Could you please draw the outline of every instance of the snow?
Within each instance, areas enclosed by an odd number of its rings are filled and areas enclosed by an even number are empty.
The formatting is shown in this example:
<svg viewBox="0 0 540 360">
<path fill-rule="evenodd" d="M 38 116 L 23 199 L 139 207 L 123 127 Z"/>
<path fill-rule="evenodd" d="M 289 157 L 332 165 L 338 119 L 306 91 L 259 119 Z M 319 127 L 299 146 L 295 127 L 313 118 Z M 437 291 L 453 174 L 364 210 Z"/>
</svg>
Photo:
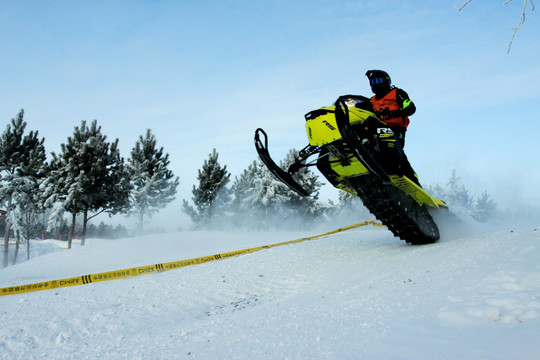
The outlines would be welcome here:
<svg viewBox="0 0 540 360">
<path fill-rule="evenodd" d="M 446 229 L 441 240 L 433 245 L 411 246 L 396 238 L 385 228 L 365 227 L 299 243 L 171 271 L 85 285 L 0 297 L 0 359 L 374 359 L 539 359 L 538 331 L 540 324 L 540 233 L 535 227 L 478 229 L 462 224 L 451 230 Z M 73 249 L 53 251 L 0 271 L 0 287 L 36 282 L 184 259 L 292 240 L 331 230 L 315 232 L 183 232 L 117 240 L 89 239 L 83 248 L 74 243 Z"/>
</svg>

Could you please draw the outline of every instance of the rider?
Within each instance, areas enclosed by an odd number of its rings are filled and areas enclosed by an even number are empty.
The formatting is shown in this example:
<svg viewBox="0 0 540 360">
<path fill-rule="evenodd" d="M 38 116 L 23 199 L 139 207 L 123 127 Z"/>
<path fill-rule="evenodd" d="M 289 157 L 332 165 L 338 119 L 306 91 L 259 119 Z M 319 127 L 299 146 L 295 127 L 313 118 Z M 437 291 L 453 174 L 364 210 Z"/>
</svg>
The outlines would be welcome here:
<svg viewBox="0 0 540 360">
<path fill-rule="evenodd" d="M 416 110 L 414 103 L 410 100 L 408 94 L 403 90 L 391 85 L 391 78 L 385 71 L 379 70 L 368 70 L 366 73 L 372 90 L 375 95 L 371 99 L 371 103 L 373 110 L 377 117 L 388 125 L 403 148 L 405 144 L 405 134 L 410 121 L 408 116 L 413 115 Z M 417 175 L 412 168 L 405 154 L 403 153 L 402 173 L 410 179 L 420 186 Z"/>
<path fill-rule="evenodd" d="M 410 100 L 408 94 L 403 90 L 391 85 L 391 78 L 385 71 L 379 70 L 368 70 L 366 73 L 372 90 L 375 95 L 371 98 L 371 102 L 374 112 L 380 120 L 384 121 L 392 130 L 403 148 L 405 143 L 405 135 L 409 122 L 408 116 L 414 115 L 416 108 L 414 103 Z"/>
</svg>

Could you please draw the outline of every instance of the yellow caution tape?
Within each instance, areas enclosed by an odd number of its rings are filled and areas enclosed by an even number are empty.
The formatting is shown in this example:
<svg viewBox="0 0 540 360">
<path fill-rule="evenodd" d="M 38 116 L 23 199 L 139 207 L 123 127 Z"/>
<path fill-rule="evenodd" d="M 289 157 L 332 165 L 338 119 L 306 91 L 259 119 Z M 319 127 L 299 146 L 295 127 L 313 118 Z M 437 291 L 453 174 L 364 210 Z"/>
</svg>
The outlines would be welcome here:
<svg viewBox="0 0 540 360">
<path fill-rule="evenodd" d="M 167 271 L 189 266 L 196 265 L 258 251 L 274 247 L 292 244 L 314 239 L 371 224 L 375 226 L 385 226 L 377 222 L 371 220 L 344 227 L 322 234 L 284 242 L 241 250 L 178 261 L 112 271 L 74 277 L 37 283 L 0 288 L 0 296 L 45 290 L 64 287 L 83 285 L 98 282 L 130 277 L 157 272 Z"/>
</svg>

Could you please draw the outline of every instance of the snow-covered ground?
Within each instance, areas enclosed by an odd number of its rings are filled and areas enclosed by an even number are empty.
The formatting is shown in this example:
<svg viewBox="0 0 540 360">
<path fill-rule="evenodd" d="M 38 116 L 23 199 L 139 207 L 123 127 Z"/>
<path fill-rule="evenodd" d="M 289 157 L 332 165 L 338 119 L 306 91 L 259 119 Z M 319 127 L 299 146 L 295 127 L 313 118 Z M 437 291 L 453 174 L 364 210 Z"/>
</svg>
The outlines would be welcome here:
<svg viewBox="0 0 540 360">
<path fill-rule="evenodd" d="M 292 245 L 277 247 L 250 254 L 166 272 L 80 286 L 0 297 L 0 359 L 389 359 L 540 359 L 540 230 L 530 227 L 475 231 L 464 225 L 446 232 L 438 243 L 424 246 L 411 246 L 395 238 L 384 228 L 366 227 Z M 151 264 L 185 259 L 301 238 L 319 232 L 300 231 L 270 233 L 248 232 L 187 232 L 110 241 L 89 239 L 86 246 L 52 252 L 0 271 L 0 287 L 44 281 Z"/>
</svg>

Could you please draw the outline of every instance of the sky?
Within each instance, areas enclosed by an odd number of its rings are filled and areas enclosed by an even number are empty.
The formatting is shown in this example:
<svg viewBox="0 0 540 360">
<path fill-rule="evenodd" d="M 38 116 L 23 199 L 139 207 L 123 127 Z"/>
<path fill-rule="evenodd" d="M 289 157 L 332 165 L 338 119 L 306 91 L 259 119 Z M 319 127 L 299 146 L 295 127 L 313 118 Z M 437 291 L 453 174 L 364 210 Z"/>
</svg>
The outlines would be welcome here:
<svg viewBox="0 0 540 360">
<path fill-rule="evenodd" d="M 57 152 L 81 121 L 96 119 L 109 140 L 119 139 L 122 156 L 127 158 L 137 139 L 150 128 L 171 159 L 170 169 L 181 178 L 177 200 L 167 211 L 181 213 L 181 199 L 190 199 L 197 172 L 214 147 L 219 152 L 221 165 L 226 165 L 234 180 L 257 157 L 253 144 L 253 133 L 258 126 L 267 130 L 271 155 L 278 161 L 292 148 L 300 149 L 307 144 L 303 114 L 333 102 L 340 94 L 372 95 L 364 72 L 370 69 L 384 69 L 391 75 L 393 84 L 407 91 L 417 108 L 407 134 L 406 152 L 423 185 L 445 184 L 454 169 L 474 197 L 486 190 L 501 207 L 512 210 L 535 207 L 540 203 L 540 162 L 537 158 L 540 103 L 540 24 L 537 11 L 526 8 L 526 20 L 516 35 L 508 55 L 507 48 L 522 11 L 523 2 L 515 0 L 503 6 L 503 0 L 487 2 L 473 1 L 459 12 L 456 1 L 329 1 L 142 1 L 0 1 L 0 119 L 5 125 L 23 108 L 28 130 L 39 130 L 48 152 Z M 339 191 L 327 185 L 321 190 L 321 200 L 336 199 Z"/>
</svg>

